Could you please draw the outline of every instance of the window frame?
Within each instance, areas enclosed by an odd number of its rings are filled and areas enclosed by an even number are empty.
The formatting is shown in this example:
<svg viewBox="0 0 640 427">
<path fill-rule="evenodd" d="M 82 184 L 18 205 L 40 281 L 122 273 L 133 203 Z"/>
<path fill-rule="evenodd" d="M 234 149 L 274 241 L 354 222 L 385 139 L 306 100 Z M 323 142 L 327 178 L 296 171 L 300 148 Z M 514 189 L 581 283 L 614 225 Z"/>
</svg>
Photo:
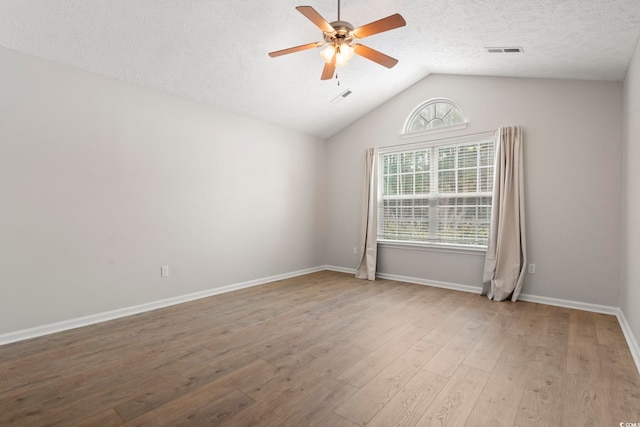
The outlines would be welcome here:
<svg viewBox="0 0 640 427">
<path fill-rule="evenodd" d="M 466 129 L 468 121 L 459 105 L 452 100 L 447 98 L 438 97 L 429 99 L 416 106 L 411 112 L 405 121 L 400 137 L 404 139 L 408 138 L 425 137 L 423 136 L 444 132 Z M 439 126 L 434 128 L 415 131 L 410 130 L 412 123 L 422 110 L 433 104 L 437 104 L 439 103 L 445 103 L 451 105 L 452 108 L 455 109 L 462 118 L 462 122 L 450 125 Z"/>
<path fill-rule="evenodd" d="M 414 250 L 420 250 L 483 255 L 487 249 L 486 245 L 457 244 L 449 242 L 445 243 L 430 241 L 396 240 L 379 238 L 383 221 L 383 208 L 381 208 L 383 187 L 382 178 L 384 174 L 383 161 L 385 155 L 402 153 L 425 149 L 433 149 L 437 147 L 444 147 L 486 142 L 488 140 L 494 143 L 494 157 L 495 155 L 495 144 L 492 131 L 479 133 L 455 137 L 444 138 L 379 148 L 377 162 L 378 171 L 377 176 L 378 185 L 377 192 L 378 208 L 376 213 L 378 221 L 376 233 L 379 246 L 384 247 Z M 492 197 L 493 182 L 489 194 L 483 194 L 478 197 Z M 437 174 L 437 166 L 435 171 L 430 171 L 431 174 Z M 493 200 L 491 200 L 490 217 L 493 204 Z M 432 186 L 438 185 L 433 182 Z M 433 197 L 438 198 L 431 193 Z"/>
</svg>

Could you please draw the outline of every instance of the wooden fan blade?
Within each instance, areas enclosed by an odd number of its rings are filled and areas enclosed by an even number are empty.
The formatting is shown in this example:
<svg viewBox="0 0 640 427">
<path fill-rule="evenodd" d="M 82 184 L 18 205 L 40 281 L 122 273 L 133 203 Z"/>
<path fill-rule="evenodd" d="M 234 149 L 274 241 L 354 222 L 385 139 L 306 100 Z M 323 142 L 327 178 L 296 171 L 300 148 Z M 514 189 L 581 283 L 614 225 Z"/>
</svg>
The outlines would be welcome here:
<svg viewBox="0 0 640 427">
<path fill-rule="evenodd" d="M 276 57 L 292 53 L 322 46 L 324 44 L 321 42 L 314 42 L 285 49 L 272 52 L 268 54 L 270 57 Z"/>
<path fill-rule="evenodd" d="M 311 6 L 299 6 L 295 8 L 311 21 L 319 28 L 326 33 L 334 33 L 335 29 Z"/>
<path fill-rule="evenodd" d="M 325 63 L 321 77 L 321 80 L 328 80 L 332 79 L 335 71 L 336 55 L 333 55 L 330 63 Z"/>
<path fill-rule="evenodd" d="M 370 60 L 388 68 L 394 67 L 398 62 L 398 60 L 369 47 L 359 44 L 354 44 L 353 46 L 355 53 Z"/>
<path fill-rule="evenodd" d="M 366 37 L 400 27 L 405 26 L 406 22 L 403 17 L 399 14 L 395 14 L 387 17 L 360 27 L 359 27 L 352 31 L 352 35 L 358 38 L 362 38 Z"/>
</svg>

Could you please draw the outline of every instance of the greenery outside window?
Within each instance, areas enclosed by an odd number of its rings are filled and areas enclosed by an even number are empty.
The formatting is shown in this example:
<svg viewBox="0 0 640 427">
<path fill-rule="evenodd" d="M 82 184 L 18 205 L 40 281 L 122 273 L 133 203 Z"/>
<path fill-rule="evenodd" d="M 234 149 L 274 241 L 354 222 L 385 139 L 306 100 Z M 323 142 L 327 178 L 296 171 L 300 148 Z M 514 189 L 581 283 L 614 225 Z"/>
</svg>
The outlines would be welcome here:
<svg viewBox="0 0 640 427">
<path fill-rule="evenodd" d="M 455 143 L 433 143 L 399 151 L 379 153 L 378 228 L 378 240 L 382 242 L 406 242 L 430 245 L 486 249 L 490 224 L 494 162 L 494 144 L 491 135 L 483 134 Z"/>
</svg>

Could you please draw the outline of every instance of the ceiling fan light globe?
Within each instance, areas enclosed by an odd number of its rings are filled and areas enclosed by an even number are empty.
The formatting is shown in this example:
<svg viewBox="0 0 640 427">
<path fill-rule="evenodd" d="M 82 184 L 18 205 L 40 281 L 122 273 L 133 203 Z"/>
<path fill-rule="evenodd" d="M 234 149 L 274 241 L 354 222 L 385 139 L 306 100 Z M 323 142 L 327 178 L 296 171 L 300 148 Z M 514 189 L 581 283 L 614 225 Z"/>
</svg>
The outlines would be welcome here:
<svg viewBox="0 0 640 427">
<path fill-rule="evenodd" d="M 336 52 L 335 51 L 335 47 L 332 45 L 330 45 L 320 52 L 320 55 L 324 62 L 328 64 L 329 63 L 331 63 L 332 59 Z"/>
<path fill-rule="evenodd" d="M 338 68 L 342 67 L 346 65 L 347 65 L 348 61 L 345 57 L 345 56 L 339 53 L 336 54 L 336 59 L 335 66 Z"/>
<path fill-rule="evenodd" d="M 354 55 L 354 49 L 348 44 L 345 43 L 338 46 L 336 50 L 336 57 L 335 66 L 340 67 L 345 66 L 348 62 Z"/>
<path fill-rule="evenodd" d="M 341 55 L 342 55 L 345 61 L 348 61 L 353 58 L 355 52 L 353 47 L 350 45 L 346 43 L 344 43 L 339 47 L 339 51 Z"/>
</svg>

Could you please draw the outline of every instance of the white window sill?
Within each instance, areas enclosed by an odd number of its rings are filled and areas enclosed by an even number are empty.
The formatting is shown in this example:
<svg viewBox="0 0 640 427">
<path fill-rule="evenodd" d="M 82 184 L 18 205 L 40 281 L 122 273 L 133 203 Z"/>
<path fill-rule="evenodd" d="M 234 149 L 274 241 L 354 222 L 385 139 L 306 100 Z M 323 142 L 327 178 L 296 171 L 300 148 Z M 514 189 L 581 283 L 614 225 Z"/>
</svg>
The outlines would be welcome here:
<svg viewBox="0 0 640 427">
<path fill-rule="evenodd" d="M 485 256 L 486 252 L 486 247 L 462 246 L 439 244 L 401 241 L 379 240 L 378 242 L 378 246 L 384 248 L 400 249 L 405 250 L 428 251 L 446 253 L 463 254 L 468 255 Z"/>
</svg>

